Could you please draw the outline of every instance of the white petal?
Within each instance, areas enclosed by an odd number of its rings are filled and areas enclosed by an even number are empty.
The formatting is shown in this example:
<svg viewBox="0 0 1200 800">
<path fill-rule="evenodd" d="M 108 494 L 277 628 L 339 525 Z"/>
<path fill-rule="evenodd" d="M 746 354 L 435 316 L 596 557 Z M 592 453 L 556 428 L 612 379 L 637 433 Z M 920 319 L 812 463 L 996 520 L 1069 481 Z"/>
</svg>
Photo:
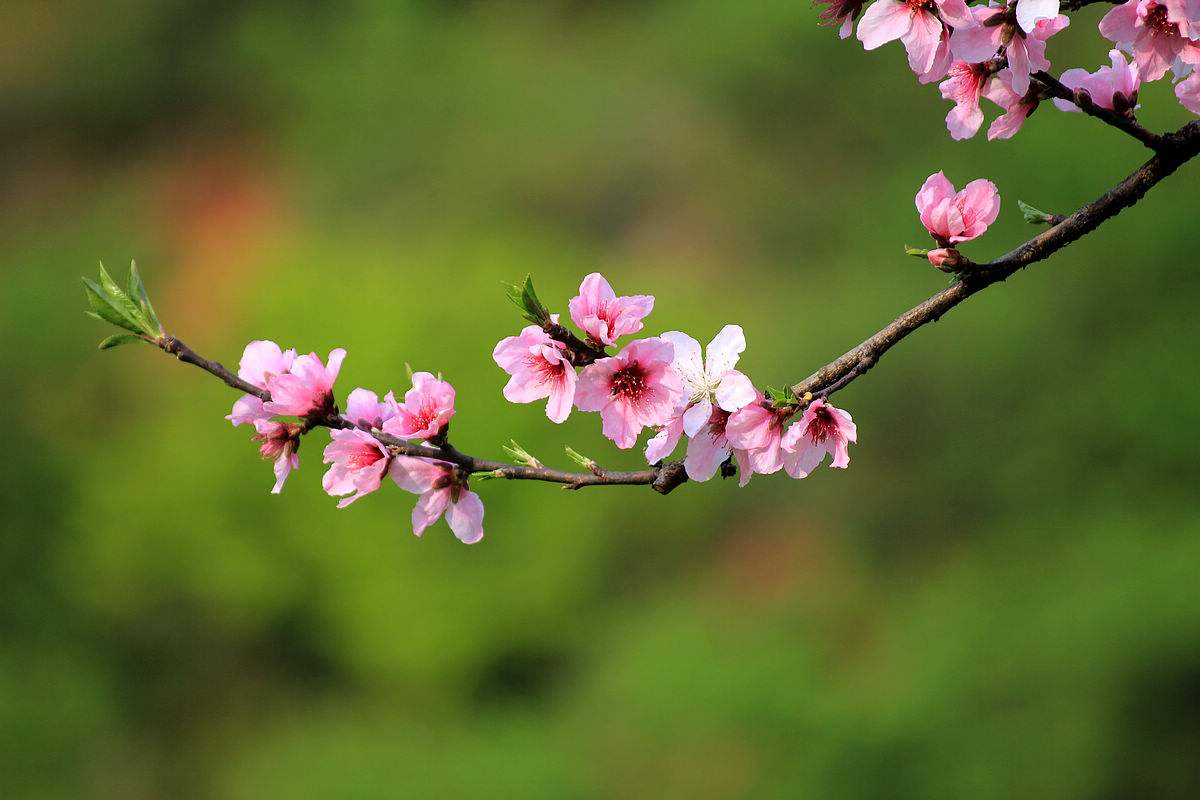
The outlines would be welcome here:
<svg viewBox="0 0 1200 800">
<path fill-rule="evenodd" d="M 1059 0 L 1019 0 L 1016 10 L 1016 19 L 1022 30 L 1028 33 L 1033 31 L 1039 19 L 1052 19 L 1058 16 L 1060 8 Z"/>
<path fill-rule="evenodd" d="M 669 331 L 662 334 L 661 338 L 670 342 L 674 348 L 673 364 L 688 385 L 690 389 L 701 389 L 704 385 L 704 368 L 699 343 L 693 338 L 684 333 L 676 331 Z"/>
<path fill-rule="evenodd" d="M 683 429 L 687 436 L 692 437 L 708 422 L 712 412 L 712 407 L 710 402 L 706 397 L 694 405 L 689 408 L 683 415 Z"/>
<path fill-rule="evenodd" d="M 741 354 L 747 348 L 744 333 L 740 326 L 731 324 L 725 326 L 713 339 L 709 344 L 706 350 L 707 373 L 717 379 L 735 367 Z"/>
</svg>

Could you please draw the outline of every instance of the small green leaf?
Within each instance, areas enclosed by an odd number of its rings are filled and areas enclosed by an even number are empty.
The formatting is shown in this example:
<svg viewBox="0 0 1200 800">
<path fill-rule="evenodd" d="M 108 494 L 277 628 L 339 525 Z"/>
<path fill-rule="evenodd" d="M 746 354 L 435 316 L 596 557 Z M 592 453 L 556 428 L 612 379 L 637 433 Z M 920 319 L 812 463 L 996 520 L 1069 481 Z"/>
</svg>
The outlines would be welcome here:
<svg viewBox="0 0 1200 800">
<path fill-rule="evenodd" d="M 512 445 L 501 445 L 502 449 L 517 463 L 535 468 L 539 468 L 543 466 L 538 459 L 527 451 L 514 440 L 510 440 Z"/>
<path fill-rule="evenodd" d="M 126 316 L 144 329 L 148 324 L 142 311 L 126 292 L 113 280 L 101 262 L 100 269 L 101 286 L 118 307 L 124 309 Z"/>
<path fill-rule="evenodd" d="M 144 333 L 136 320 L 130 318 L 125 309 L 114 300 L 99 284 L 87 278 L 83 278 L 89 303 L 95 313 L 107 322 L 135 333 Z"/>
<path fill-rule="evenodd" d="M 928 257 L 929 249 L 916 248 L 905 245 L 904 250 L 906 255 L 923 258 Z"/>
<path fill-rule="evenodd" d="M 128 283 L 128 295 L 139 305 L 145 319 L 154 328 L 157 335 L 162 336 L 162 326 L 150 301 L 142 280 L 135 260 L 131 260 L 130 271 Z"/>
<path fill-rule="evenodd" d="M 126 344 L 137 342 L 144 341 L 140 335 L 130 334 L 114 334 L 101 341 L 98 346 L 100 350 L 106 350 Z"/>
<path fill-rule="evenodd" d="M 765 391 L 767 397 L 774 406 L 779 407 L 797 405 L 797 401 L 790 389 L 781 389 L 768 386 Z"/>
<path fill-rule="evenodd" d="M 540 302 L 532 283 L 531 276 L 527 275 L 521 284 L 504 284 L 506 295 L 522 312 L 522 317 L 528 321 L 539 325 L 549 320 L 550 315 L 548 309 Z"/>
<path fill-rule="evenodd" d="M 570 447 L 565 445 L 564 450 L 570 459 L 580 466 L 590 471 L 595 470 L 596 466 L 595 461 L 579 453 Z"/>
<path fill-rule="evenodd" d="M 1055 220 L 1055 216 L 1034 207 L 1018 199 L 1017 204 L 1023 215 L 1025 222 L 1032 224 L 1054 224 Z"/>
</svg>

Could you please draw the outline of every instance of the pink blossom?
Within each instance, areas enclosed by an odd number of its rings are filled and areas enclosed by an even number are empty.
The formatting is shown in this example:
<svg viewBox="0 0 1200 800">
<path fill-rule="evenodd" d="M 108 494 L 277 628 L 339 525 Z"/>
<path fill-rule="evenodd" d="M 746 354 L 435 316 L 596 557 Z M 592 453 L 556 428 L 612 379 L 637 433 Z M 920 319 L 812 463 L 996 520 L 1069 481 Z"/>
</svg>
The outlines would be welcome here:
<svg viewBox="0 0 1200 800">
<path fill-rule="evenodd" d="M 275 376 L 289 372 L 297 353 L 293 348 L 283 352 L 275 342 L 258 340 L 250 342 L 246 347 L 239 364 L 238 377 L 260 389 L 267 390 L 268 381 Z M 226 417 L 235 426 L 269 418 L 270 414 L 265 410 L 263 401 L 255 395 L 245 394 L 234 403 L 231 414 Z"/>
<path fill-rule="evenodd" d="M 940 171 L 928 177 L 916 197 L 916 204 L 922 223 L 938 243 L 944 247 L 953 244 L 970 240 L 982 235 L 999 214 L 1000 200 L 995 184 L 984 179 L 972 181 L 956 194 L 953 186 Z"/>
<path fill-rule="evenodd" d="M 1082 69 L 1071 69 L 1064 72 L 1060 80 L 1062 84 L 1075 91 L 1082 90 L 1086 91 L 1095 105 L 1107 109 L 1124 111 L 1135 107 L 1140 83 L 1139 68 L 1136 62 L 1128 63 L 1123 53 L 1114 48 L 1110 52 L 1111 66 L 1102 66 L 1094 74 Z M 1061 110 L 1071 112 L 1080 110 L 1073 102 L 1056 98 L 1053 103 Z"/>
<path fill-rule="evenodd" d="M 848 444 L 856 441 L 856 427 L 848 413 L 829 404 L 824 399 L 817 399 L 810 403 L 799 421 L 789 427 L 783 438 L 785 469 L 794 478 L 804 478 L 820 464 L 827 453 L 832 457 L 830 466 L 834 468 L 846 468 L 849 464 Z"/>
<path fill-rule="evenodd" d="M 972 63 L 987 61 L 996 56 L 1000 48 L 1004 46 L 1008 66 L 1012 74 L 1012 88 L 1019 95 L 1024 95 L 1029 89 L 1031 72 L 1050 69 L 1050 62 L 1045 58 L 1046 40 L 1070 25 L 1070 21 L 1064 14 L 1049 18 L 1038 18 L 1028 33 L 1006 16 L 1005 22 L 996 23 L 997 15 L 1008 15 L 1007 11 L 999 7 L 977 7 L 971 8 L 976 24 L 969 27 L 956 28 L 951 38 L 951 48 L 956 58 Z"/>
<path fill-rule="evenodd" d="M 998 73 L 988 85 L 984 93 L 985 97 L 1005 110 L 1005 113 L 995 119 L 990 126 L 986 137 L 990 140 L 1011 138 L 1021 128 L 1025 121 L 1036 109 L 1040 101 L 1038 88 L 1033 87 L 1023 95 L 1015 93 L 1012 84 L 1012 71 L 1006 69 Z"/>
<path fill-rule="evenodd" d="M 617 356 L 600 359 L 580 372 L 575 399 L 576 406 L 583 411 L 597 411 L 601 413 L 603 434 L 615 442 L 619 448 L 626 449 L 634 445 L 643 427 L 661 425 L 667 421 L 684 397 L 683 381 L 672 366 L 673 346 L 665 339 L 654 337 L 631 342 Z"/>
<path fill-rule="evenodd" d="M 592 273 L 585 277 L 580 286 L 580 294 L 569 301 L 568 307 L 572 321 L 587 334 L 590 339 L 602 345 L 611 345 L 621 336 L 638 332 L 643 328 L 642 319 L 651 312 L 654 302 L 653 296 L 639 295 L 617 297 L 606 279 L 598 273 Z"/>
<path fill-rule="evenodd" d="M 866 50 L 873 50 L 888 42 L 899 39 L 907 49 L 910 68 L 918 75 L 928 74 L 938 58 L 938 52 L 943 42 L 944 24 L 954 27 L 974 25 L 973 18 L 963 0 L 877 0 L 863 16 L 858 25 L 857 35 Z"/>
<path fill-rule="evenodd" d="M 733 413 L 726 422 L 725 433 L 727 442 L 732 448 L 747 451 L 749 464 L 752 471 L 761 474 L 770 474 L 782 469 L 784 456 L 781 444 L 784 424 L 793 411 L 787 408 L 778 409 L 769 407 L 760 393 L 754 402 Z"/>
<path fill-rule="evenodd" d="M 746 346 L 745 337 L 742 328 L 736 325 L 726 325 L 709 343 L 702 358 L 700 344 L 689 335 L 676 331 L 665 332 L 661 337 L 672 344 L 674 352 L 672 363 L 683 381 L 687 404 L 683 412 L 683 429 L 690 437 L 708 422 L 714 404 L 727 411 L 733 412 L 753 401 L 757 393 L 748 377 L 734 368 Z"/>
<path fill-rule="evenodd" d="M 363 496 L 378 489 L 389 464 L 389 453 L 381 443 L 367 432 L 356 429 L 331 430 L 331 443 L 324 449 L 324 463 L 332 465 L 323 478 L 322 485 L 327 494 L 334 496 L 351 495 L 338 501 L 338 508 L 343 508 Z"/>
<path fill-rule="evenodd" d="M 1148 82 L 1158 80 L 1171 68 L 1178 75 L 1186 74 L 1189 65 L 1200 64 L 1200 42 L 1194 41 L 1191 36 L 1200 34 L 1200 15 L 1195 3 L 1186 4 L 1180 1 L 1161 3 L 1156 0 L 1129 0 L 1108 12 L 1098 25 L 1101 34 L 1132 54 L 1139 70 L 1141 80 Z"/>
<path fill-rule="evenodd" d="M 394 415 L 396 404 L 393 396 L 390 391 L 381 402 L 375 392 L 362 388 L 357 388 L 348 395 L 346 411 L 343 416 L 354 425 L 366 425 L 373 428 L 382 428 L 383 423 Z"/>
<path fill-rule="evenodd" d="M 714 476 L 722 463 L 732 456 L 737 464 L 739 472 L 739 485 L 744 486 L 748 483 L 753 473 L 750 453 L 745 450 L 732 447 L 729 442 L 727 429 L 731 413 L 715 406 L 707 423 L 690 438 L 684 463 L 686 473 L 691 480 L 705 482 Z"/>
<path fill-rule="evenodd" d="M 1175 94 L 1183 106 L 1189 111 L 1195 114 L 1200 114 L 1200 72 L 1195 72 L 1185 80 L 1175 86 Z"/>
<path fill-rule="evenodd" d="M 840 23 L 839 36 L 843 39 L 848 38 L 852 32 L 853 22 L 860 14 L 866 0 L 814 0 L 814 5 L 828 5 L 819 15 L 822 24 L 831 24 Z"/>
<path fill-rule="evenodd" d="M 412 375 L 413 388 L 406 392 L 403 405 L 392 401 L 393 415 L 385 421 L 382 428 L 386 433 L 405 439 L 427 439 L 438 436 L 449 423 L 455 412 L 455 390 L 451 384 L 427 372 L 417 372 Z"/>
<path fill-rule="evenodd" d="M 504 398 L 515 403 L 527 403 L 549 397 L 546 407 L 547 418 L 556 423 L 561 423 L 569 416 L 575 395 L 576 373 L 565 353 L 565 346 L 553 339 L 536 324 L 524 328 L 518 336 L 507 337 L 499 342 L 493 353 L 494 361 L 511 376 L 503 391 Z M 557 323 L 557 314 L 551 319 Z"/>
<path fill-rule="evenodd" d="M 946 125 L 953 139 L 960 140 L 970 138 L 975 135 L 983 121 L 983 113 L 979 106 L 984 87 L 992 73 L 986 64 L 973 64 L 963 61 L 957 61 L 950 67 L 949 76 L 939 87 L 943 98 L 955 101 L 955 107 L 947 114 Z"/>
<path fill-rule="evenodd" d="M 398 456 L 392 460 L 389 474 L 401 489 L 420 495 L 412 513 L 414 535 L 421 536 L 425 529 L 444 515 L 449 526 L 459 540 L 467 544 L 478 543 L 484 536 L 483 526 L 484 506 L 478 495 L 469 490 L 466 478 L 460 474 L 452 464 L 438 460 Z"/>
<path fill-rule="evenodd" d="M 272 375 L 265 381 L 272 400 L 264 404 L 264 408 L 270 415 L 295 416 L 305 416 L 313 412 L 330 413 L 336 408 L 332 390 L 346 353 L 344 349 L 338 348 L 330 351 L 327 368 L 316 353 L 295 357 L 286 373 Z"/>
<path fill-rule="evenodd" d="M 264 418 L 252 421 L 257 434 L 252 438 L 260 443 L 260 453 L 263 458 L 273 460 L 276 482 L 272 490 L 273 495 L 280 493 L 285 481 L 292 470 L 299 467 L 298 449 L 302 426 L 293 423 L 279 422 Z"/>
</svg>

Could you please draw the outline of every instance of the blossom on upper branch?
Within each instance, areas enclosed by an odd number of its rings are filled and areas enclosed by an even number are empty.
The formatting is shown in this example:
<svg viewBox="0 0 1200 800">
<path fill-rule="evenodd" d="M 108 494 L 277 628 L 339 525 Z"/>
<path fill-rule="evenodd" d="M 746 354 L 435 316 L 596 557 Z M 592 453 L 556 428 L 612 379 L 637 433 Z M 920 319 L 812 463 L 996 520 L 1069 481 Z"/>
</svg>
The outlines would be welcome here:
<svg viewBox="0 0 1200 800">
<path fill-rule="evenodd" d="M 983 234 L 987 228 L 998 216 L 1000 205 L 999 195 L 994 183 L 984 179 L 978 179 L 967 184 L 962 191 L 956 193 L 954 187 L 940 170 L 927 179 L 916 196 L 916 204 L 922 224 L 938 243 L 943 247 L 973 239 Z"/>
<path fill-rule="evenodd" d="M 553 339 L 537 324 L 524 327 L 518 336 L 511 336 L 499 341 L 493 352 L 493 358 L 498 365 L 512 376 L 503 391 L 504 398 L 515 403 L 527 403 L 549 397 L 546 407 L 547 418 L 556 423 L 562 423 L 569 415 L 573 404 L 576 384 L 576 372 L 565 354 L 565 345 Z M 552 322 L 558 322 L 558 316 L 552 314 Z"/>
<path fill-rule="evenodd" d="M 938 60 L 947 25 L 955 29 L 974 25 L 974 21 L 964 0 L 877 0 L 863 16 L 858 25 L 857 35 L 866 50 L 873 50 L 890 41 L 901 40 L 907 51 L 910 68 L 919 76 L 928 76 Z"/>
<path fill-rule="evenodd" d="M 265 382 L 272 399 L 264 404 L 265 411 L 272 415 L 291 416 L 305 416 L 314 412 L 330 413 L 336 405 L 331 392 L 346 354 L 345 349 L 337 348 L 330 352 L 327 367 L 315 353 L 295 357 L 286 373 L 270 375 Z"/>
<path fill-rule="evenodd" d="M 1021 128 L 1025 121 L 1036 109 L 1040 101 L 1040 93 L 1036 86 L 1019 95 L 1013 88 L 1011 70 L 1005 69 L 995 75 L 985 89 L 984 96 L 992 102 L 1004 109 L 1005 113 L 995 119 L 989 127 L 987 135 L 988 140 L 1011 138 Z"/>
<path fill-rule="evenodd" d="M 245 348 L 239 364 L 238 377 L 263 390 L 268 388 L 268 381 L 274 376 L 287 373 L 296 357 L 296 352 L 293 348 L 283 352 L 276 342 L 257 340 L 249 343 Z M 270 415 L 263 407 L 263 401 L 255 395 L 245 394 L 234 403 L 231 414 L 225 417 L 235 426 L 253 422 L 258 419 L 267 419 Z"/>
<path fill-rule="evenodd" d="M 662 338 L 652 337 L 631 342 L 617 356 L 599 359 L 579 373 L 574 404 L 582 411 L 600 411 L 602 420 L 602 433 L 620 448 L 627 449 L 634 445 L 643 427 L 663 425 L 684 397 L 683 381 L 672 366 L 674 350 L 670 342 Z"/>
<path fill-rule="evenodd" d="M 1021 96 L 1028 92 L 1031 72 L 1050 69 L 1050 62 L 1045 58 L 1046 40 L 1067 27 L 1070 21 L 1065 15 L 1037 19 L 1027 31 L 1017 24 L 1007 10 L 999 7 L 977 7 L 971 9 L 976 24 L 956 29 L 951 38 L 951 48 L 956 58 L 972 63 L 982 62 L 992 59 L 1003 48 L 1011 74 L 1012 89 Z"/>
<path fill-rule="evenodd" d="M 1200 14 L 1200 4 L 1193 0 L 1129 0 L 1107 13 L 1098 25 L 1101 34 L 1132 54 L 1139 69 L 1141 80 L 1148 82 L 1158 80 L 1170 69 L 1181 77 L 1200 62 Z"/>
<path fill-rule="evenodd" d="M 1064 72 L 1059 80 L 1062 84 L 1075 91 L 1082 90 L 1086 91 L 1094 104 L 1105 109 L 1123 111 L 1136 107 L 1138 90 L 1141 82 L 1137 63 L 1129 63 L 1122 52 L 1114 48 L 1110 52 L 1111 66 L 1102 66 L 1094 74 L 1082 69 L 1071 69 Z M 1071 101 L 1055 98 L 1054 104 L 1063 111 L 1073 112 L 1081 110 Z"/>
<path fill-rule="evenodd" d="M 397 485 L 404 490 L 420 495 L 412 513 L 413 534 L 421 536 L 425 529 L 444 515 L 448 524 L 458 539 L 469 545 L 481 540 L 484 534 L 483 527 L 484 508 L 480 497 L 468 488 L 466 477 L 460 474 L 453 464 L 434 459 L 397 456 L 392 460 L 389 473 Z"/>
<path fill-rule="evenodd" d="M 378 489 L 389 465 L 390 454 L 381 442 L 365 431 L 354 429 L 330 430 L 332 442 L 324 449 L 324 463 L 332 465 L 322 480 L 323 489 L 331 496 L 351 495 L 342 499 L 337 503 L 338 508 L 343 508 L 363 496 Z"/>
<path fill-rule="evenodd" d="M 391 401 L 392 416 L 383 423 L 382 430 L 389 434 L 406 439 L 428 439 L 440 435 L 455 413 L 455 390 L 451 384 L 427 372 L 417 372 L 412 375 L 413 388 L 406 392 L 403 404 L 397 404 L 393 397 Z"/>
<path fill-rule="evenodd" d="M 790 426 L 782 439 L 782 447 L 785 452 L 784 467 L 788 474 L 795 478 L 804 478 L 818 466 L 828 453 L 832 458 L 830 466 L 834 468 L 846 468 L 849 464 L 848 444 L 856 441 L 856 426 L 848 413 L 829 404 L 823 399 L 816 399 L 809 404 L 799 421 Z"/>
<path fill-rule="evenodd" d="M 642 319 L 651 312 L 654 302 L 653 296 L 639 295 L 618 297 L 604 277 L 598 273 L 590 273 L 581 283 L 578 295 L 570 300 L 568 306 L 572 321 L 595 342 L 605 346 L 613 344 L 620 336 L 636 333 L 643 328 Z"/>
</svg>

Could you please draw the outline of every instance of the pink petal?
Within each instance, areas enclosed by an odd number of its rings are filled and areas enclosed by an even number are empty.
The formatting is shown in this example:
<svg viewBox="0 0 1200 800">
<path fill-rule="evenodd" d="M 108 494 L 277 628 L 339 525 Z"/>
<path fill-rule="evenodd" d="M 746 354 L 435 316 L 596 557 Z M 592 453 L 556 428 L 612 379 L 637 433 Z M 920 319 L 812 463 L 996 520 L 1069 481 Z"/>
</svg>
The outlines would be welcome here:
<svg viewBox="0 0 1200 800">
<path fill-rule="evenodd" d="M 689 407 L 683 414 L 683 430 L 690 437 L 695 436 L 708 422 L 712 414 L 712 403 L 705 397 Z"/>
<path fill-rule="evenodd" d="M 753 402 L 757 396 L 757 391 L 748 377 L 735 370 L 727 373 L 723 376 L 715 394 L 717 405 L 723 410 L 732 412 L 740 409 Z"/>
<path fill-rule="evenodd" d="M 905 3 L 896 2 L 896 0 L 878 0 L 868 9 L 859 22 L 856 34 L 866 50 L 872 50 L 907 35 L 912 25 L 912 14 Z"/>
<path fill-rule="evenodd" d="M 457 502 L 451 502 L 445 511 L 446 521 L 457 538 L 465 544 L 473 544 L 479 542 L 484 536 L 483 526 L 484 506 L 478 495 L 471 491 L 463 489 L 460 494 Z"/>
</svg>

